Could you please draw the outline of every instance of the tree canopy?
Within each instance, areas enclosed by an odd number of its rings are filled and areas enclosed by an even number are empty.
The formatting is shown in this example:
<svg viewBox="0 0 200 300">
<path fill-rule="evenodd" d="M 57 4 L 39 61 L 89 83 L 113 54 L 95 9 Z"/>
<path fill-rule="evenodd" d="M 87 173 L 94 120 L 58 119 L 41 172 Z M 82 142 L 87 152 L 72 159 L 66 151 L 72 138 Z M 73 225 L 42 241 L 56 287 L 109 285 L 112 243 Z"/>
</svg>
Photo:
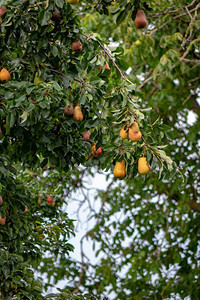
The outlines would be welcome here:
<svg viewBox="0 0 200 300">
<path fill-rule="evenodd" d="M 199 243 L 200 233 L 200 148 L 199 124 L 200 104 L 199 69 L 200 63 L 200 5 L 197 0 L 175 0 L 171 1 L 157 0 L 120 0 L 116 1 L 104 0 L 85 1 L 69 0 L 1 0 L 0 6 L 0 214 L 0 299 L 186 299 L 200 299 Z M 81 239 L 81 262 L 71 258 L 73 248 L 69 239 L 75 235 L 74 221 L 68 217 L 67 207 L 74 192 L 84 195 L 80 205 L 87 205 L 89 211 L 88 220 L 92 219 L 95 225 Z M 105 172 L 109 183 L 106 189 L 96 189 L 95 200 L 86 182 L 98 172 Z M 88 240 L 93 246 L 98 263 L 89 260 L 83 241 Z M 53 286 L 58 287 L 57 293 L 46 293 Z M 59 281 L 65 279 L 65 288 L 59 289 Z M 99 203 L 99 209 L 95 209 L 94 201 Z"/>
</svg>

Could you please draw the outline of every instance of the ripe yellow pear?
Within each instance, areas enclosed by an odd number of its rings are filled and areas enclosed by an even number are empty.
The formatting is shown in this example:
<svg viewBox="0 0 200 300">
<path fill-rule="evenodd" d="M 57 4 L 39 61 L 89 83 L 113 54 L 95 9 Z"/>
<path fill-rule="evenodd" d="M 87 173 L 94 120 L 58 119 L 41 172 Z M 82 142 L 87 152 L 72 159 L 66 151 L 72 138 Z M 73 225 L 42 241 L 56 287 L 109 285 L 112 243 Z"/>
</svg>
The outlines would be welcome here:
<svg viewBox="0 0 200 300">
<path fill-rule="evenodd" d="M 8 71 L 4 68 L 3 68 L 0 73 L 0 81 L 4 82 L 8 82 L 10 80 L 11 76 L 9 72 L 10 71 Z"/>
<path fill-rule="evenodd" d="M 120 137 L 123 139 L 127 139 L 128 137 L 128 132 L 129 130 L 126 126 L 126 129 L 124 129 L 126 125 L 127 127 L 127 123 L 125 123 L 122 127 L 120 131 Z"/>
<path fill-rule="evenodd" d="M 142 156 L 144 157 L 140 157 L 138 161 L 138 172 L 142 175 L 148 174 L 150 172 L 150 168 L 148 163 L 146 157 Z"/>
<path fill-rule="evenodd" d="M 79 122 L 81 122 L 83 120 L 83 116 L 80 106 L 76 106 L 74 109 L 73 117 L 74 121 Z"/>
<path fill-rule="evenodd" d="M 116 162 L 113 173 L 115 174 L 113 175 L 117 178 L 124 178 L 126 174 L 125 163 L 125 161 L 123 160 L 120 162 Z"/>
<path fill-rule="evenodd" d="M 130 140 L 134 141 L 138 141 L 142 136 L 142 134 L 140 130 L 139 131 L 139 126 L 137 122 L 133 122 L 133 123 L 129 129 L 128 136 Z"/>
</svg>

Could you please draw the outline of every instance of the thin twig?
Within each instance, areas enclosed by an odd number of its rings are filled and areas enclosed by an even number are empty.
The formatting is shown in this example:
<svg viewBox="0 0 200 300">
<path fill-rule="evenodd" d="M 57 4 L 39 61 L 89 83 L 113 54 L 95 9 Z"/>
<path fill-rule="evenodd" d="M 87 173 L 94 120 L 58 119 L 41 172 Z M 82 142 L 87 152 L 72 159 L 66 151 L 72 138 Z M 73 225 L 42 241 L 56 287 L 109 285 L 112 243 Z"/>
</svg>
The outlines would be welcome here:
<svg viewBox="0 0 200 300">
<path fill-rule="evenodd" d="M 119 72 L 123 81 L 125 81 L 125 75 L 115 62 L 114 60 L 106 48 L 97 40 L 95 40 L 103 50 L 112 62 L 114 66 Z"/>
</svg>

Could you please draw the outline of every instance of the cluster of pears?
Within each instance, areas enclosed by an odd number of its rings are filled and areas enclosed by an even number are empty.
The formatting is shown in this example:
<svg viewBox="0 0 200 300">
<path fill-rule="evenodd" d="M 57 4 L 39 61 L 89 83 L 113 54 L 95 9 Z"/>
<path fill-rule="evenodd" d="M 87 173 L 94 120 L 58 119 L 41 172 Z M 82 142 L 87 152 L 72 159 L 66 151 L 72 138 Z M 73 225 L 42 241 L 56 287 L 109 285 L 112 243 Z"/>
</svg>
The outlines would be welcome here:
<svg viewBox="0 0 200 300">
<path fill-rule="evenodd" d="M 65 106 L 64 109 L 64 113 L 67 115 L 73 115 L 73 117 L 74 121 L 79 122 L 81 122 L 82 121 L 84 117 L 83 118 L 83 114 L 80 106 L 78 105 L 74 107 L 73 106 L 72 102 L 69 106 Z"/>
<path fill-rule="evenodd" d="M 129 128 L 129 122 L 126 122 L 122 127 L 120 131 L 120 137 L 123 139 L 128 139 L 135 142 L 141 139 L 142 135 L 141 131 L 140 131 L 138 123 L 135 121 Z M 126 172 L 125 161 L 123 160 L 121 161 L 117 161 L 114 168 L 114 176 L 117 178 L 123 178 L 126 176 Z M 138 172 L 143 175 L 148 174 L 150 171 L 150 167 L 148 164 L 146 157 L 142 156 L 144 157 L 140 157 L 138 161 Z"/>
<path fill-rule="evenodd" d="M 148 24 L 148 22 L 146 18 L 145 12 L 142 10 L 138 10 L 136 14 L 136 17 L 134 23 L 135 21 L 135 26 L 140 29 L 145 28 Z"/>
<path fill-rule="evenodd" d="M 11 76 L 8 70 L 4 68 L 0 71 L 0 81 L 3 82 L 8 82 L 11 78 Z"/>
<path fill-rule="evenodd" d="M 141 139 L 142 135 L 141 131 L 140 131 L 138 123 L 136 121 L 129 127 L 128 128 L 129 122 L 126 122 L 122 127 L 120 131 L 120 137 L 123 139 L 130 139 L 130 140 L 135 142 Z"/>
<path fill-rule="evenodd" d="M 73 106 L 72 102 L 70 105 L 64 107 L 64 113 L 67 115 L 73 115 L 73 117 L 74 121 L 79 122 L 81 122 L 82 121 L 84 117 L 82 111 L 81 112 L 81 107 L 78 105 L 74 107 Z M 100 146 L 97 150 L 96 147 L 96 143 L 93 143 L 92 146 L 92 156 L 97 157 L 99 157 L 102 153 L 102 149 Z M 83 140 L 89 142 L 90 142 L 90 136 L 91 134 L 89 130 L 83 132 Z"/>
</svg>

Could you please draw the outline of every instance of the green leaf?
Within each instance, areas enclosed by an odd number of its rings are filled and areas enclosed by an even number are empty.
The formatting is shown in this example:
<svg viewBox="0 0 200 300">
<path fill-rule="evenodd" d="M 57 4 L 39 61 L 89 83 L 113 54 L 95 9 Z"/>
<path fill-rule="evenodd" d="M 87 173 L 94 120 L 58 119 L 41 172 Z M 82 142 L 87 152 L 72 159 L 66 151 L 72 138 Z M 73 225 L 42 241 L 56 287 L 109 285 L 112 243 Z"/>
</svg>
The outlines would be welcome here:
<svg viewBox="0 0 200 300">
<path fill-rule="evenodd" d="M 28 114 L 27 110 L 26 109 L 20 117 L 22 120 L 21 119 L 21 124 L 25 122 L 27 120 Z"/>
</svg>

